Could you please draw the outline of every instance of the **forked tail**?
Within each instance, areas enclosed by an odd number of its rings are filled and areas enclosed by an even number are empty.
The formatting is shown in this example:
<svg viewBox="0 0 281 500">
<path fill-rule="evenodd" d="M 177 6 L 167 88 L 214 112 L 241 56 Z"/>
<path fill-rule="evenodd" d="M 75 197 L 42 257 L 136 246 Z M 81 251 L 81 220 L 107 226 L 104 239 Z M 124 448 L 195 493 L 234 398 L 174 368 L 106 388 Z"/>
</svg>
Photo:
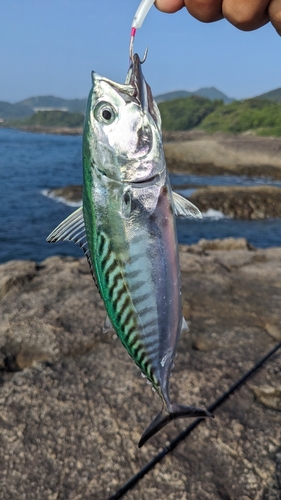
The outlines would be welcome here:
<svg viewBox="0 0 281 500">
<path fill-rule="evenodd" d="M 143 434 L 138 444 L 139 449 L 144 445 L 146 441 L 172 420 L 182 417 L 215 417 L 208 411 L 203 409 L 190 406 L 179 405 L 171 403 L 168 411 L 168 409 L 164 407 L 154 419 L 150 424 Z"/>
</svg>

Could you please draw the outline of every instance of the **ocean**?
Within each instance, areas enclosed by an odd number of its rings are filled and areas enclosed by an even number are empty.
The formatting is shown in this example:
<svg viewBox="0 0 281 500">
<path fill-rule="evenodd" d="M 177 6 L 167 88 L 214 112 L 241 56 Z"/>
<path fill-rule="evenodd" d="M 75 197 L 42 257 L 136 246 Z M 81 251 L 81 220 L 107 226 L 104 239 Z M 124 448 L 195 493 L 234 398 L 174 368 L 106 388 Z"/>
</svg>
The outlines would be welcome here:
<svg viewBox="0 0 281 500">
<path fill-rule="evenodd" d="M 39 262 L 52 255 L 71 256 L 78 257 L 84 255 L 79 247 L 67 242 L 52 244 L 46 242 L 47 235 L 65 218 L 76 209 L 62 200 L 46 196 L 47 190 L 73 184 L 82 184 L 82 157 L 81 152 L 82 140 L 81 136 L 63 136 L 31 133 L 9 129 L 0 129 L 0 195 L 1 199 L 0 218 L 2 227 L 0 241 L 0 262 L 16 259 L 29 259 Z M 209 211 L 202 220 L 177 220 L 179 242 L 186 244 L 196 243 L 200 238 L 212 239 L 230 237 L 244 237 L 255 247 L 281 246 L 281 219 L 269 219 L 258 221 L 246 221 L 229 219 L 213 211 Z M 264 179 L 230 176 L 212 176 L 178 175 L 173 174 L 170 179 L 175 190 L 187 196 L 192 191 L 183 189 L 184 184 L 241 186 L 269 184 L 281 187 L 281 182 Z"/>
</svg>

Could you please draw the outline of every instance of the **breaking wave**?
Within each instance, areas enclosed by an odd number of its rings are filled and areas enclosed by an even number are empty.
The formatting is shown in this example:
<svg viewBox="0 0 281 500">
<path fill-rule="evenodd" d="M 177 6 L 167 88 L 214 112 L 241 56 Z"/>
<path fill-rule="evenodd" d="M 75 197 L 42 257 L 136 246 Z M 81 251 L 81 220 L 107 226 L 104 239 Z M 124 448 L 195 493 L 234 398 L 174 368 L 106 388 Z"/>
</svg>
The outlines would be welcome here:
<svg viewBox="0 0 281 500">
<path fill-rule="evenodd" d="M 221 211 L 215 210 L 211 208 L 209 208 L 206 212 L 202 212 L 203 219 L 204 218 L 206 218 L 216 220 L 229 218 L 230 217 L 226 217 Z"/>
</svg>

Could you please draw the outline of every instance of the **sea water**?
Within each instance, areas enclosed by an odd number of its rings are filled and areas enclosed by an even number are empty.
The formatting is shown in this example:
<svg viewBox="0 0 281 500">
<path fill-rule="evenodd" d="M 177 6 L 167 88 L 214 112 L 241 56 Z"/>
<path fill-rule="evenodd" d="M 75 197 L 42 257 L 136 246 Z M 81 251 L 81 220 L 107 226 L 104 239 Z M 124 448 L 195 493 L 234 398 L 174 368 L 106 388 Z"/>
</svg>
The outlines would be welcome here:
<svg viewBox="0 0 281 500">
<path fill-rule="evenodd" d="M 36 134 L 9 129 L 0 129 L 0 217 L 1 225 L 0 248 L 0 263 L 13 259 L 30 259 L 38 262 L 52 255 L 82 256 L 82 252 L 78 246 L 67 242 L 52 244 L 46 242 L 47 235 L 65 218 L 76 209 L 61 199 L 57 199 L 46 196 L 48 190 L 73 184 L 82 184 L 82 136 L 67 136 Z M 244 221 L 225 218 L 221 213 L 209 210 L 202 220 L 177 220 L 179 242 L 188 244 L 195 243 L 201 238 L 245 237 L 253 246 L 260 247 L 281 246 L 281 219 L 268 219 L 259 221 Z M 244 186 L 266 184 L 281 186 L 281 182 L 275 182 L 268 179 L 256 179 L 234 176 L 215 176 L 171 175 L 172 184 L 177 191 L 187 196 L 193 191 L 184 189 L 185 184 L 207 185 Z"/>
</svg>

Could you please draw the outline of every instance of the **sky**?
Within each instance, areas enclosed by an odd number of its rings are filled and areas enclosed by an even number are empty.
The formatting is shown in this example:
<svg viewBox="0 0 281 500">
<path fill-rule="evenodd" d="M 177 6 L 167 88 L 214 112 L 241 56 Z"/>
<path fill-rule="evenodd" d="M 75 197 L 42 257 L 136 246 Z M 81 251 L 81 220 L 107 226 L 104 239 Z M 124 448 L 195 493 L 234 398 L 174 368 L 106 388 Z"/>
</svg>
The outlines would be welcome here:
<svg viewBox="0 0 281 500">
<path fill-rule="evenodd" d="M 128 51 L 131 22 L 140 0 L 0 0 L 0 100 L 13 103 L 36 95 L 53 95 L 66 98 L 86 98 L 91 85 L 91 69 L 117 82 L 123 82 L 128 68 Z M 270 24 L 258 30 L 246 33 L 238 30 L 224 20 L 209 24 L 201 23 L 190 16 L 185 9 L 175 14 L 165 14 L 152 7 L 142 27 L 136 34 L 135 51 L 142 55 L 147 46 L 149 50 L 147 60 L 142 69 L 154 95 L 175 90 L 196 90 L 202 87 L 216 87 L 230 97 L 241 99 L 251 97 L 281 87 L 281 39 Z"/>
</svg>

